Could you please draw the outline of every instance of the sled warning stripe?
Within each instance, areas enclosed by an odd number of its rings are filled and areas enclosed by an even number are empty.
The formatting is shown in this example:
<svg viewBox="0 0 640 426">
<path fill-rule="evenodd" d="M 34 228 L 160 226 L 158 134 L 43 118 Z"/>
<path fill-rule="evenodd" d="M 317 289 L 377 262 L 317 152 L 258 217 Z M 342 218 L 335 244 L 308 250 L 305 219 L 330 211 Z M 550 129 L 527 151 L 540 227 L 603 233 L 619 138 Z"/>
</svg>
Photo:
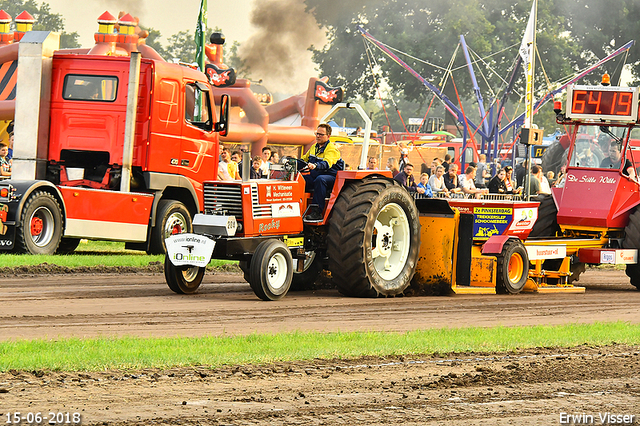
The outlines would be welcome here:
<svg viewBox="0 0 640 426">
<path fill-rule="evenodd" d="M 5 100 L 11 100 L 15 99 L 16 93 L 17 71 L 17 61 L 10 61 L 3 63 L 0 67 L 0 101 Z"/>
</svg>

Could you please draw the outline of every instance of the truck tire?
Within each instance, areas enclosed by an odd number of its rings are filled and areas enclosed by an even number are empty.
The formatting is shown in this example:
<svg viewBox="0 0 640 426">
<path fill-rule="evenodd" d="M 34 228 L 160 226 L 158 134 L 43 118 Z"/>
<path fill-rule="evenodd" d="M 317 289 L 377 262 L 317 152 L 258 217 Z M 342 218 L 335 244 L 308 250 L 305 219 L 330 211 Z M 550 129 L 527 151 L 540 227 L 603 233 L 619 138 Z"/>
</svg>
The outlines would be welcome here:
<svg viewBox="0 0 640 426">
<path fill-rule="evenodd" d="M 192 226 L 191 215 L 183 203 L 175 200 L 161 200 L 158 205 L 156 217 L 156 223 L 151 232 L 151 239 L 148 254 L 166 254 L 165 239 L 174 234 L 192 232 Z"/>
<path fill-rule="evenodd" d="M 379 178 L 349 183 L 343 189 L 334 207 L 329 221 L 328 244 L 329 269 L 340 292 L 346 296 L 361 297 L 393 296 L 400 294 L 409 286 L 415 271 L 420 241 L 420 227 L 417 210 L 413 199 L 406 190 L 393 181 Z"/>
<path fill-rule="evenodd" d="M 555 237 L 557 233 L 561 231 L 557 221 L 557 215 L 558 211 L 553 197 L 550 195 L 542 198 L 538 207 L 538 214 L 537 219 L 528 237 Z"/>
<path fill-rule="evenodd" d="M 165 256 L 164 267 L 164 273 L 167 284 L 172 291 L 178 294 L 191 294 L 197 291 L 203 279 L 206 267 L 188 266 L 180 266 L 178 267 L 172 264 L 168 256 Z"/>
<path fill-rule="evenodd" d="M 62 234 L 62 216 L 61 209 L 56 199 L 50 193 L 42 191 L 35 191 L 26 201 L 22 210 L 21 218 L 16 227 L 16 252 L 20 253 L 35 254 L 54 254 L 60 242 Z"/>
<path fill-rule="evenodd" d="M 292 283 L 289 291 L 306 291 L 312 289 L 315 282 L 319 277 L 323 269 L 323 254 L 314 251 L 306 252 L 309 257 L 302 262 L 304 262 L 303 271 L 301 272 L 296 272 L 296 268 L 294 264 Z M 303 260 L 298 260 L 299 262 Z"/>
<path fill-rule="evenodd" d="M 511 239 L 505 243 L 501 252 L 497 257 L 496 292 L 502 294 L 518 294 L 524 287 L 528 278 L 529 266 L 529 261 L 526 249 L 520 240 Z"/>
<path fill-rule="evenodd" d="M 626 249 L 636 249 L 640 250 L 640 211 L 639 207 L 635 207 L 630 214 L 628 223 L 625 228 L 625 236 L 621 246 Z M 626 274 L 630 279 L 630 283 L 638 289 L 640 290 L 640 264 L 630 264 L 626 266 Z"/>
<path fill-rule="evenodd" d="M 62 237 L 57 250 L 56 251 L 57 254 L 68 254 L 73 252 L 78 246 L 80 242 L 80 238 L 66 238 Z"/>
<path fill-rule="evenodd" d="M 250 285 L 256 295 L 261 299 L 267 301 L 274 301 L 280 299 L 286 295 L 291 285 L 293 272 L 292 261 L 292 257 L 288 247 L 281 240 L 270 239 L 259 244 L 249 264 L 250 274 Z"/>
</svg>

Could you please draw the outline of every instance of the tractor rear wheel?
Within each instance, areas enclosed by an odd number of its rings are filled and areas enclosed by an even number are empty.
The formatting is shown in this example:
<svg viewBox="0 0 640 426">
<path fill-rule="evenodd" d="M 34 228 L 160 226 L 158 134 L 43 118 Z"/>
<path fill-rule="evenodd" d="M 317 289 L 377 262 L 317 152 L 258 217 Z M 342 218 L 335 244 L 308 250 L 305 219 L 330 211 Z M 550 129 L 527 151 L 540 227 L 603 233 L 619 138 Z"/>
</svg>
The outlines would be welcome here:
<svg viewBox="0 0 640 426">
<path fill-rule="evenodd" d="M 640 208 L 635 207 L 629 217 L 628 223 L 625 228 L 625 237 L 622 243 L 623 248 L 628 249 L 636 249 L 640 250 Z M 629 278 L 631 284 L 640 290 L 640 264 L 629 264 L 626 268 L 626 273 Z"/>
<path fill-rule="evenodd" d="M 538 209 L 537 219 L 528 237 L 555 237 L 556 233 L 560 231 L 560 228 L 557 221 L 557 215 L 558 211 L 554 201 L 553 196 L 549 195 L 541 199 Z"/>
<path fill-rule="evenodd" d="M 541 165 L 544 171 L 553 171 L 557 177 L 559 171 L 562 166 L 566 164 L 567 160 L 566 155 L 564 157 L 565 149 L 557 140 L 547 147 L 542 156 L 541 161 L 542 161 Z"/>
<path fill-rule="evenodd" d="M 249 283 L 255 294 L 261 299 L 267 301 L 272 301 L 277 300 L 285 296 L 290 288 L 293 272 L 291 251 L 281 240 L 270 239 L 262 242 L 258 245 L 249 265 L 250 279 Z"/>
<path fill-rule="evenodd" d="M 191 215 L 183 203 L 175 200 L 160 200 L 158 204 L 156 219 L 156 224 L 151 231 L 151 239 L 149 247 L 148 254 L 165 254 L 166 250 L 165 239 L 175 234 L 192 232 L 192 226 Z"/>
<path fill-rule="evenodd" d="M 518 294 L 524 287 L 528 278 L 529 266 L 529 259 L 525 248 L 520 240 L 510 240 L 505 243 L 501 252 L 497 257 L 497 265 L 496 292 L 503 294 Z"/>
<path fill-rule="evenodd" d="M 329 223 L 327 254 L 329 258 L 329 269 L 340 292 L 344 295 L 358 297 L 395 296 L 402 293 L 409 285 L 414 274 L 417 260 L 420 241 L 420 226 L 418 218 L 418 212 L 413 199 L 406 190 L 395 182 L 387 179 L 378 178 L 354 182 L 345 185 L 333 209 Z"/>
<path fill-rule="evenodd" d="M 62 236 L 62 212 L 57 200 L 50 193 L 42 191 L 35 191 L 26 201 L 22 210 L 20 220 L 17 224 L 16 231 L 15 248 L 17 253 L 38 254 L 54 254 L 58 247 Z"/>
<path fill-rule="evenodd" d="M 206 267 L 188 266 L 174 266 L 166 254 L 164 265 L 164 273 L 167 284 L 171 290 L 178 294 L 191 294 L 197 291 L 203 279 Z"/>
</svg>

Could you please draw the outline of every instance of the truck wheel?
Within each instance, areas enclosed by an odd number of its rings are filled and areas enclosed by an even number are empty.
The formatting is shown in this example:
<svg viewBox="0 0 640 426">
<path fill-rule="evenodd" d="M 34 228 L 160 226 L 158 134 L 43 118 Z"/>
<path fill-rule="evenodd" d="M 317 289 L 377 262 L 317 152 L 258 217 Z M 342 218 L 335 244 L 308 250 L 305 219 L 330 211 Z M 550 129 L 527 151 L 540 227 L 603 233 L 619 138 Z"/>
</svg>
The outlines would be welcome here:
<svg viewBox="0 0 640 426">
<path fill-rule="evenodd" d="M 162 254 L 166 253 L 165 239 L 172 235 L 187 232 L 192 232 L 192 227 L 191 216 L 189 212 L 181 202 L 173 200 L 160 200 L 156 216 L 156 223 L 151 232 L 151 239 L 148 254 Z"/>
<path fill-rule="evenodd" d="M 178 294 L 191 294 L 197 291 L 203 279 L 206 267 L 188 266 L 181 266 L 177 267 L 172 264 L 168 256 L 165 256 L 164 269 L 164 273 L 167 284 L 172 291 Z"/>
<path fill-rule="evenodd" d="M 20 253 L 37 254 L 54 254 L 61 240 L 62 230 L 62 215 L 60 207 L 56 199 L 49 193 L 42 191 L 37 191 L 30 195 L 23 208 L 21 218 L 16 227 L 16 251 Z"/>
<path fill-rule="evenodd" d="M 250 285 L 256 295 L 261 299 L 267 301 L 272 301 L 277 300 L 285 296 L 289 289 L 292 281 L 293 270 L 292 265 L 292 257 L 288 247 L 280 240 L 273 239 L 264 241 L 258 245 L 249 265 L 250 273 Z"/>
<path fill-rule="evenodd" d="M 626 249 L 636 249 L 640 250 L 640 211 L 637 207 L 632 210 L 632 212 L 629 217 L 629 221 L 625 228 L 625 237 L 622 243 L 622 247 Z M 631 284 L 640 290 L 640 264 L 630 264 L 626 266 L 626 273 L 629 278 Z"/>
<path fill-rule="evenodd" d="M 542 198 L 538 207 L 538 214 L 537 219 L 528 237 L 555 237 L 556 233 L 560 232 L 560 228 L 557 222 L 557 214 L 558 212 L 553 197 L 549 195 Z"/>
<path fill-rule="evenodd" d="M 57 250 L 56 251 L 57 254 L 65 254 L 72 253 L 78 246 L 80 242 L 80 238 L 66 238 L 62 237 Z"/>
<path fill-rule="evenodd" d="M 528 278 L 529 266 L 528 256 L 525 248 L 520 240 L 509 240 L 504 245 L 501 254 L 497 256 L 497 265 L 496 292 L 503 294 L 518 294 L 523 288 Z"/>
<path fill-rule="evenodd" d="M 296 267 L 294 264 L 292 283 L 289 291 L 306 291 L 311 289 L 313 285 L 320 275 L 323 269 L 322 260 L 322 254 L 314 251 L 305 252 L 309 257 L 303 261 L 304 263 L 302 272 L 296 272 Z M 299 262 L 303 260 L 296 260 Z"/>
<path fill-rule="evenodd" d="M 344 187 L 334 207 L 329 221 L 328 244 L 329 269 L 340 292 L 346 296 L 362 297 L 391 296 L 400 294 L 409 286 L 414 273 L 419 249 L 420 227 L 417 210 L 414 201 L 407 191 L 395 182 L 384 179 L 369 179 L 363 181 L 350 183 Z"/>
</svg>

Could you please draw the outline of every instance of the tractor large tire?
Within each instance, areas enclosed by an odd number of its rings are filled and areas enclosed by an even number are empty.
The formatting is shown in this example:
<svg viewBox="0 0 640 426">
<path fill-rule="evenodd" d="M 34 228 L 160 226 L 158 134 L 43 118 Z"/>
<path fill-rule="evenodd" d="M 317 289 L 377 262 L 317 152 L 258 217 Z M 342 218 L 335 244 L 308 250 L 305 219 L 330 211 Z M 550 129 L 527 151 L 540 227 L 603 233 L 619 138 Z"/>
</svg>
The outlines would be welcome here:
<svg viewBox="0 0 640 426">
<path fill-rule="evenodd" d="M 561 167 L 567 163 L 565 154 L 565 149 L 557 140 L 547 147 L 542 156 L 541 161 L 541 165 L 544 172 L 553 171 L 556 176 L 557 176 Z"/>
<path fill-rule="evenodd" d="M 191 294 L 197 291 L 203 279 L 206 267 L 190 266 L 176 266 L 172 264 L 167 254 L 164 263 L 164 271 L 165 279 L 170 289 L 177 294 Z"/>
<path fill-rule="evenodd" d="M 552 196 L 548 194 L 548 196 L 541 197 L 540 203 L 538 207 L 538 214 L 537 219 L 528 237 L 555 237 L 558 232 L 560 232 L 560 228 L 557 221 L 557 215 L 558 211 Z"/>
<path fill-rule="evenodd" d="M 174 200 L 161 200 L 158 204 L 156 219 L 156 224 L 151 231 L 151 239 L 149 247 L 148 254 L 165 254 L 166 250 L 165 239 L 172 235 L 182 233 L 187 233 L 192 232 L 192 222 L 190 213 L 185 206 L 181 202 Z"/>
<path fill-rule="evenodd" d="M 62 234 L 62 213 L 58 202 L 50 193 L 42 191 L 35 191 L 26 201 L 22 210 L 20 220 L 17 224 L 16 228 L 15 251 L 19 253 L 36 254 L 54 254 L 59 246 Z"/>
<path fill-rule="evenodd" d="M 334 207 L 329 221 L 328 244 L 329 269 L 340 292 L 346 296 L 361 297 L 392 296 L 401 294 L 409 285 L 414 274 L 418 255 L 420 240 L 420 226 L 418 218 L 418 212 L 413 199 L 408 192 L 394 181 L 378 178 L 349 183 L 343 189 Z"/>
<path fill-rule="evenodd" d="M 306 291 L 312 289 L 314 284 L 319 277 L 323 269 L 323 254 L 315 251 L 306 252 L 308 258 L 304 260 L 298 260 L 298 262 L 304 262 L 303 268 L 303 272 L 297 272 L 295 263 L 294 263 L 292 283 L 289 291 Z"/>
<path fill-rule="evenodd" d="M 528 278 L 529 266 L 529 261 L 526 249 L 520 240 L 511 239 L 505 243 L 501 252 L 497 257 L 496 292 L 503 294 L 518 294 L 524 287 Z"/>
<path fill-rule="evenodd" d="M 621 246 L 626 249 L 636 249 L 640 250 L 640 207 L 635 207 L 629 217 L 629 221 L 625 228 L 625 236 Z M 626 274 L 630 279 L 630 283 L 638 289 L 640 290 L 640 264 L 629 264 L 626 268 Z"/>
<path fill-rule="evenodd" d="M 286 295 L 290 287 L 293 273 L 292 258 L 289 248 L 280 240 L 271 239 L 264 241 L 258 245 L 249 265 L 250 273 L 250 285 L 256 295 L 261 299 L 267 301 L 274 301 L 280 299 Z"/>
</svg>

